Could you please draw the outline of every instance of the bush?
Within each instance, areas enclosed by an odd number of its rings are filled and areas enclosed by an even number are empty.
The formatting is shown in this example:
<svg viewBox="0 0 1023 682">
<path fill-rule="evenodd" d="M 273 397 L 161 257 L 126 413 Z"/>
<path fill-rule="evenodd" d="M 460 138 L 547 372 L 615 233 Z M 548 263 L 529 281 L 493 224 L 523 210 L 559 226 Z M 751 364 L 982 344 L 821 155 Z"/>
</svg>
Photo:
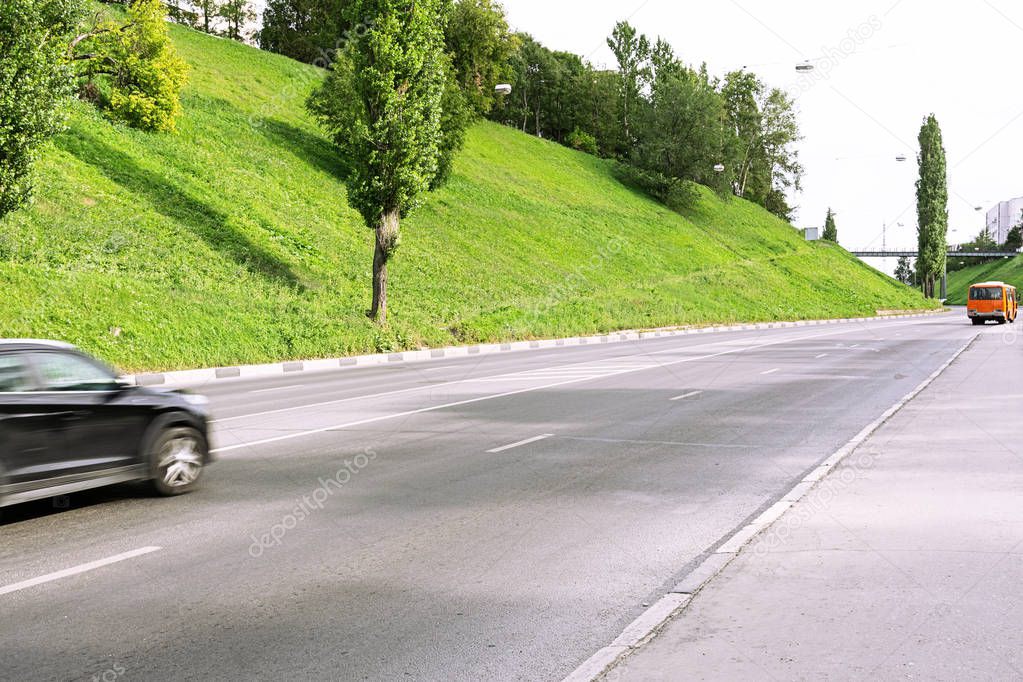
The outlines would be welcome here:
<svg viewBox="0 0 1023 682">
<path fill-rule="evenodd" d="M 569 146 L 577 150 L 594 155 L 599 155 L 599 147 L 595 136 L 580 130 L 578 127 L 568 135 L 566 140 Z"/>
<path fill-rule="evenodd" d="M 84 63 L 82 74 L 85 79 L 82 89 L 92 99 L 105 106 L 109 117 L 140 129 L 159 132 L 172 132 L 181 113 L 180 92 L 187 79 L 187 64 L 180 58 L 170 42 L 165 10 L 160 0 L 135 0 L 128 8 L 126 22 L 108 21 L 95 27 L 87 40 L 81 43 L 79 49 L 90 56 Z"/>
<path fill-rule="evenodd" d="M 658 172 L 645 169 L 619 162 L 614 165 L 613 173 L 622 184 L 639 191 L 653 198 L 675 211 L 679 212 L 694 207 L 700 193 L 694 183 L 676 178 L 670 178 Z"/>
</svg>

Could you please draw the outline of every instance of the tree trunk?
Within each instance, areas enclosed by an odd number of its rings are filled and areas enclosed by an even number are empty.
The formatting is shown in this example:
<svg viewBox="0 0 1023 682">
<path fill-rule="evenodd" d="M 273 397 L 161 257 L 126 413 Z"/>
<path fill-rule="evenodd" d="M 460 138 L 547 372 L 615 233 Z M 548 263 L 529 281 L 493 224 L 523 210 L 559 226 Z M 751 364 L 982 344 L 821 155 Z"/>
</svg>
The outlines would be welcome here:
<svg viewBox="0 0 1023 682">
<path fill-rule="evenodd" d="M 373 297 L 370 317 L 379 324 L 386 324 L 387 318 L 387 266 L 389 259 L 397 246 L 400 227 L 400 211 L 392 210 L 383 215 L 375 232 L 375 245 L 373 269 Z"/>
<path fill-rule="evenodd" d="M 629 83 L 625 83 L 625 87 L 623 113 L 623 130 L 625 138 L 625 142 L 627 146 L 631 147 L 631 140 L 629 116 Z"/>
<path fill-rule="evenodd" d="M 522 132 L 525 134 L 527 131 L 527 124 L 531 108 L 528 99 L 525 88 L 523 90 L 523 111 Z"/>
</svg>

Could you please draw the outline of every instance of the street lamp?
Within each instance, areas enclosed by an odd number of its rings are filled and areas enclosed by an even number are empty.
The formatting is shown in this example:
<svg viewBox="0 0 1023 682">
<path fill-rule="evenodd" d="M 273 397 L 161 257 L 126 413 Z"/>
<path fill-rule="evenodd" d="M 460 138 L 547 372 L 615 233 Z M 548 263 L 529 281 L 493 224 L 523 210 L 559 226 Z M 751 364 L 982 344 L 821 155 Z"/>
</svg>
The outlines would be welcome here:
<svg viewBox="0 0 1023 682">
<path fill-rule="evenodd" d="M 896 161 L 900 163 L 903 163 L 907 161 L 908 157 L 903 154 L 899 154 L 901 155 L 896 156 Z"/>
<path fill-rule="evenodd" d="M 800 73 L 806 73 L 811 72 L 815 70 L 815 65 L 808 60 L 804 62 L 800 63 L 795 66 L 795 70 Z"/>
<path fill-rule="evenodd" d="M 713 170 L 717 173 L 722 173 L 727 169 L 724 165 L 719 163 L 714 166 Z"/>
<path fill-rule="evenodd" d="M 512 91 L 512 86 L 509 84 L 500 84 L 495 87 L 495 93 L 499 95 L 510 95 Z"/>
</svg>

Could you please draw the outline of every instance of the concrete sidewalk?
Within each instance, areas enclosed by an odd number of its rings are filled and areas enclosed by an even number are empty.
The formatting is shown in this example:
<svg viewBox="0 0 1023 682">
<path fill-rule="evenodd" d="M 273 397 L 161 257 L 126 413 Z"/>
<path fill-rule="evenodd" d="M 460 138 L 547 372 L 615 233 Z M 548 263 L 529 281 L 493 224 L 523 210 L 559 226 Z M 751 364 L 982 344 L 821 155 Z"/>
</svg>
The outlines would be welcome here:
<svg viewBox="0 0 1023 682">
<path fill-rule="evenodd" d="M 825 480 L 749 546 L 696 596 L 655 638 L 604 675 L 607 680 L 777 680 L 972 679 L 1023 680 L 1023 336 L 991 327 L 935 382 L 880 429 Z"/>
</svg>

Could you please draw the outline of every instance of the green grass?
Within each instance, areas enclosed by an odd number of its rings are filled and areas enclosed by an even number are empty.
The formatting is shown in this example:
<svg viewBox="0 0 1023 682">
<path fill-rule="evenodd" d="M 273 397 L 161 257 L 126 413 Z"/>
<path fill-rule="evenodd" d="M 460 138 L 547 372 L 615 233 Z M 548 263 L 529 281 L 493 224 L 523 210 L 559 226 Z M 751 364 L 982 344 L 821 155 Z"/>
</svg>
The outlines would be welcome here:
<svg viewBox="0 0 1023 682">
<path fill-rule="evenodd" d="M 794 229 L 755 206 L 703 192 L 699 206 L 685 218 L 620 185 L 606 162 L 488 123 L 472 130 L 451 182 L 405 223 L 402 246 L 391 268 L 391 323 L 383 330 L 368 322 L 371 234 L 347 205 L 332 147 L 304 112 L 304 99 L 323 74 L 284 58 L 176 27 L 172 37 L 193 70 L 184 98 L 185 115 L 175 135 L 150 135 L 111 124 L 88 105 L 76 104 L 69 131 L 58 138 L 40 162 L 37 203 L 0 222 L 0 335 L 64 338 L 131 370 L 221 365 L 686 324 L 870 315 L 878 309 L 930 308 L 918 294 L 860 263 L 836 246 L 805 243 Z"/>
<path fill-rule="evenodd" d="M 969 287 L 973 284 L 980 282 L 995 281 L 1002 281 L 1023 290 L 1023 257 L 1018 257 L 1013 259 L 996 261 L 963 269 L 949 274 L 948 291 L 948 303 L 954 305 L 966 305 Z"/>
</svg>

